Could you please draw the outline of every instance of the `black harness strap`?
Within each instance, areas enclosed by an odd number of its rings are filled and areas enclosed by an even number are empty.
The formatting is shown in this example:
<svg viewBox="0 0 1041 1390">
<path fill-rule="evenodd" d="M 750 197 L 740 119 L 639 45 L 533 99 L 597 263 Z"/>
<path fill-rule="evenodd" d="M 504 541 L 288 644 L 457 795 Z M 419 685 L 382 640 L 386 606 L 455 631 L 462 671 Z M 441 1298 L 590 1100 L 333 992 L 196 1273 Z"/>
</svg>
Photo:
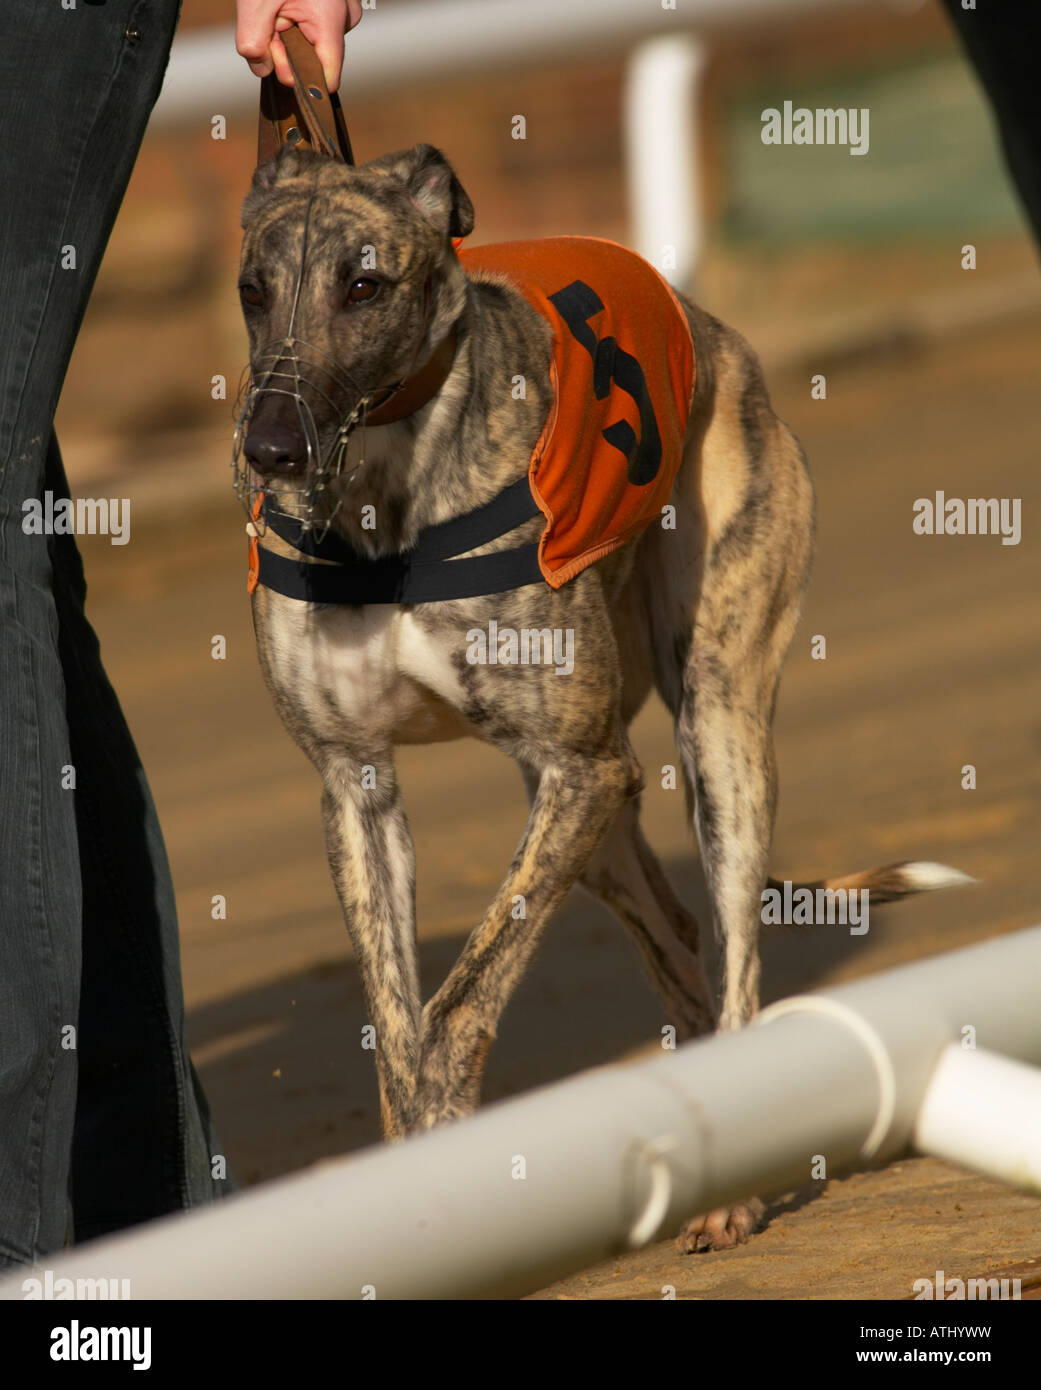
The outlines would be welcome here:
<svg viewBox="0 0 1041 1390">
<path fill-rule="evenodd" d="M 540 513 L 525 475 L 484 505 L 464 515 L 424 529 L 409 552 L 374 559 L 356 552 L 343 538 L 330 530 L 320 541 L 296 519 L 275 512 L 264 498 L 263 517 L 275 534 L 305 555 L 335 563 L 317 566 L 258 548 L 258 582 L 288 597 L 323 604 L 415 603 L 445 601 L 503 592 L 541 581 L 537 542 L 487 555 L 460 559 L 452 558 L 507 534 Z"/>
<path fill-rule="evenodd" d="M 351 605 L 437 602 L 498 593 L 542 581 L 537 552 L 537 543 L 480 557 L 412 565 L 405 556 L 365 561 L 360 567 L 314 565 L 277 555 L 261 547 L 258 556 L 258 582 L 288 597 L 323 604 L 347 604 Z"/>
</svg>

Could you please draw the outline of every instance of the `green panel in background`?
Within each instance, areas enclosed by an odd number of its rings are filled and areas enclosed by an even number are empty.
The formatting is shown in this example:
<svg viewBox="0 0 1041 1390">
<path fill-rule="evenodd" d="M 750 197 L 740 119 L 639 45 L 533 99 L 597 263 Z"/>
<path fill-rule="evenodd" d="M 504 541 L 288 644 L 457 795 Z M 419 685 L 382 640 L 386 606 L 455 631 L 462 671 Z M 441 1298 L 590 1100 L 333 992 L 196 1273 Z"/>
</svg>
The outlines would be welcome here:
<svg viewBox="0 0 1041 1390">
<path fill-rule="evenodd" d="M 732 240 L 882 239 L 898 235 L 971 234 L 1020 229 L 1024 223 L 1007 175 L 990 110 L 972 74 L 954 53 L 891 68 L 854 72 L 821 84 L 760 88 L 739 95 L 726 114 L 726 167 L 728 185 L 722 232 Z M 785 99 L 806 108 L 868 108 L 870 145 L 867 154 L 855 155 L 841 145 L 767 145 L 762 142 L 762 111 L 772 107 L 782 110 Z"/>
</svg>

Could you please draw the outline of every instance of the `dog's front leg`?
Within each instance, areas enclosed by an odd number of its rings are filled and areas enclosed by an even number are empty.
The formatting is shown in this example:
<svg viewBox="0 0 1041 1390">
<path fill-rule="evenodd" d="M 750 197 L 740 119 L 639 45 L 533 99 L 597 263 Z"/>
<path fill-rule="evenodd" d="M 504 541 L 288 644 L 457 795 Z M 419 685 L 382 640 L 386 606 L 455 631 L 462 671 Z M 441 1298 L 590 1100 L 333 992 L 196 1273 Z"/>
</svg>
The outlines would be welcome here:
<svg viewBox="0 0 1041 1390">
<path fill-rule="evenodd" d="M 525 831 L 508 873 L 482 923 L 472 933 L 463 952 L 423 1014 L 419 1076 L 415 1108 L 416 1126 L 422 1128 L 472 1112 L 478 1105 L 482 1070 L 499 1016 L 532 955 L 543 930 L 600 843 L 627 794 L 638 791 L 638 775 L 628 753 L 615 756 L 561 758 L 540 769 L 538 786 Z"/>
<path fill-rule="evenodd" d="M 324 767 L 322 805 L 328 858 L 361 975 L 369 1019 L 375 1031 L 375 1053 L 384 1137 L 401 1138 L 411 1123 L 417 1069 L 420 1001 L 416 960 L 414 848 L 393 769 L 390 753 L 378 759 L 339 757 Z"/>
</svg>

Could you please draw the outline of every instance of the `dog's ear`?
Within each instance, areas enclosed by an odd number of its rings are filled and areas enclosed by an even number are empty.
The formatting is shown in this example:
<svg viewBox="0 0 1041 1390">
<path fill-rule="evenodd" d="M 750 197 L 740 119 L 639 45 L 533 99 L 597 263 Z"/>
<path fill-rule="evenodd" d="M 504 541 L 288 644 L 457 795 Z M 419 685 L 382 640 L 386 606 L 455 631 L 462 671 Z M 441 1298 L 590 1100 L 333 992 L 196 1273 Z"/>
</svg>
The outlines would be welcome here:
<svg viewBox="0 0 1041 1390">
<path fill-rule="evenodd" d="M 474 227 L 474 210 L 471 200 L 442 152 L 429 144 L 421 143 L 410 149 L 372 161 L 368 167 L 385 172 L 403 182 L 414 205 L 435 227 L 453 237 L 468 236 Z"/>
<path fill-rule="evenodd" d="M 253 218 L 273 188 L 280 183 L 305 173 L 315 161 L 328 160 L 327 156 L 309 149 L 298 149 L 284 144 L 273 158 L 258 166 L 253 173 L 250 191 L 244 200 L 241 216 L 241 224 L 244 229 Z"/>
</svg>

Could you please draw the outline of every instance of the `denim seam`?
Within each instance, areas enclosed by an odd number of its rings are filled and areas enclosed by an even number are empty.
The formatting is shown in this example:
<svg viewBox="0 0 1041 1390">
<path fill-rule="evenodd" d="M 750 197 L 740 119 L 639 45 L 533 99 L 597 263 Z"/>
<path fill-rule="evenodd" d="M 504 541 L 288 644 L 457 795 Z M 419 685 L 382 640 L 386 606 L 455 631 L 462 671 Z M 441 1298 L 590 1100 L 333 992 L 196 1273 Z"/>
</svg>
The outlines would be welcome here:
<svg viewBox="0 0 1041 1390">
<path fill-rule="evenodd" d="M 27 887 L 31 903 L 30 919 L 35 921 L 47 972 L 52 985 L 51 1041 L 47 1063 L 38 1083 L 34 1097 L 29 1136 L 29 1160 L 34 1169 L 30 1181 L 35 1192 L 35 1208 L 30 1247 L 33 1257 L 37 1253 L 41 1218 L 45 1197 L 42 1186 L 44 1166 L 42 1162 L 48 1098 L 52 1090 L 59 1048 L 61 987 L 47 903 L 43 871 L 43 773 L 39 721 L 30 717 L 26 724 L 28 751 L 27 766 L 35 772 L 35 783 L 26 786 L 27 814 L 31 846 L 27 871 Z M 25 648 L 25 674 L 30 691 L 39 688 L 32 644 Z M 70 1162 L 72 1135 L 70 1127 L 68 1138 Z"/>
</svg>

